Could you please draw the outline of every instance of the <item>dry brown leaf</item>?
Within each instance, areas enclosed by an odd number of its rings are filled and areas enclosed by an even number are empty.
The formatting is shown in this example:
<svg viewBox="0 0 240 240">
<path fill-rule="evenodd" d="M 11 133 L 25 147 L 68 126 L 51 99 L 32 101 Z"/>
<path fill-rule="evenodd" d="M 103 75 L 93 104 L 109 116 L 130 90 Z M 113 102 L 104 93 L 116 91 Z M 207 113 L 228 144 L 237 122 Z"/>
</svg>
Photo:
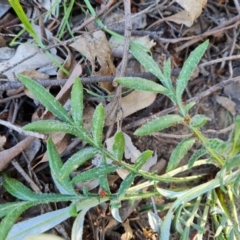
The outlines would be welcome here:
<svg viewBox="0 0 240 240">
<path fill-rule="evenodd" d="M 105 34 L 103 31 L 99 30 L 100 31 L 96 31 L 92 34 L 86 33 L 88 34 L 81 35 L 75 42 L 70 45 L 72 47 L 78 51 L 82 54 L 91 62 L 93 75 L 103 76 L 110 75 L 115 75 L 115 67 L 112 60 L 111 53 L 111 49 L 108 42 Z M 112 83 L 101 83 L 100 86 L 109 92 L 113 92 L 113 88 Z"/>
<path fill-rule="evenodd" d="M 183 24 L 187 26 L 187 27 L 191 27 L 193 24 L 194 20 L 196 20 L 200 15 L 202 11 L 202 8 L 206 5 L 207 1 L 208 0 L 176 0 L 176 1 L 180 6 L 184 8 L 184 10 L 174 15 L 165 18 L 165 20 L 172 21 L 178 24 Z"/>
<path fill-rule="evenodd" d="M 22 151 L 28 147 L 35 138 L 33 137 L 28 137 L 26 138 L 17 144 L 13 147 L 9 149 L 1 151 L 0 154 L 0 171 L 1 171 L 9 164 L 11 160 L 19 154 L 23 152 Z"/>
<path fill-rule="evenodd" d="M 230 99 L 226 97 L 221 96 L 217 96 L 216 99 L 217 103 L 219 104 L 232 114 L 232 116 L 235 116 L 236 114 L 236 103 L 234 102 Z"/>
<path fill-rule="evenodd" d="M 2 150 L 4 145 L 6 142 L 6 137 L 5 136 L 1 136 L 0 134 L 0 150 Z"/>
<path fill-rule="evenodd" d="M 128 116 L 142 109 L 147 107 L 153 103 L 156 98 L 156 93 L 143 91 L 133 91 L 133 92 L 126 96 L 121 99 L 121 110 L 123 111 L 118 112 L 118 116 L 117 119 L 122 119 L 123 118 Z M 110 126 L 112 123 L 113 119 L 116 119 L 115 117 L 117 105 L 113 106 L 111 101 L 105 108 L 106 116 L 105 122 L 105 126 Z"/>
<path fill-rule="evenodd" d="M 10 81 L 15 80 L 15 75 L 26 70 L 35 69 L 37 69 L 48 66 L 52 66 L 53 64 L 50 58 L 42 51 L 36 46 L 34 46 L 30 44 L 20 44 L 17 49 L 15 54 L 11 59 L 0 64 L 0 71 L 4 71 L 11 66 L 15 66 L 3 73 L 5 74 Z M 60 63 L 64 62 L 61 58 L 53 54 L 53 57 Z M 35 54 L 34 56 L 25 61 L 21 62 L 24 59 L 34 54 Z"/>
<path fill-rule="evenodd" d="M 64 62 L 62 66 L 69 72 L 71 73 L 73 70 L 76 64 L 76 62 L 74 57 L 71 52 L 67 46 L 63 45 L 66 50 L 67 50 L 68 54 L 68 55 Z M 68 75 L 61 70 L 62 69 L 59 69 L 57 75 L 57 79 L 64 79 L 68 78 Z"/>
<path fill-rule="evenodd" d="M 129 116 L 130 115 L 142 109 L 147 107 L 153 103 L 156 98 L 156 93 L 151 92 L 139 91 L 134 91 L 127 95 L 127 96 L 122 98 L 121 101 L 121 105 L 123 112 L 123 117 Z"/>
</svg>

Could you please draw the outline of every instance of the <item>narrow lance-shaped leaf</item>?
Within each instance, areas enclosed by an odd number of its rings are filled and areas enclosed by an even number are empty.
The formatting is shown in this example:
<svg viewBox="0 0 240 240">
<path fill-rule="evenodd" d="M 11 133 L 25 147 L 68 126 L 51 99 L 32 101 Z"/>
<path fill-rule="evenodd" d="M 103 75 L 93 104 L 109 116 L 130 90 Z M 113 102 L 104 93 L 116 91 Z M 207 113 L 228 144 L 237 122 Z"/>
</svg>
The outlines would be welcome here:
<svg viewBox="0 0 240 240">
<path fill-rule="evenodd" d="M 147 52 L 143 50 L 144 47 L 139 44 L 132 41 L 131 40 L 130 47 L 130 51 L 139 62 L 150 72 L 158 78 L 159 78 L 162 83 L 165 87 L 169 89 L 168 84 L 168 83 L 165 78 L 159 67 L 159 66 Z"/>
<path fill-rule="evenodd" d="M 96 108 L 93 115 L 92 120 L 92 133 L 94 142 L 97 147 L 100 147 L 102 144 L 102 138 L 104 123 L 104 108 L 102 104 L 99 104 Z"/>
<path fill-rule="evenodd" d="M 35 200 L 36 200 L 36 195 L 38 195 L 25 186 L 20 182 L 13 178 L 8 177 L 6 174 L 3 174 L 3 185 L 4 187 L 10 194 L 19 199 L 28 201 Z"/>
<path fill-rule="evenodd" d="M 120 202 L 125 195 L 126 192 L 130 187 L 134 179 L 138 174 L 139 173 L 131 172 L 122 182 L 119 188 L 117 195 L 117 200 Z M 134 163 L 134 167 L 137 172 L 138 171 L 139 171 L 148 159 L 152 156 L 153 152 L 149 150 L 148 150 L 144 152 L 137 158 L 135 165 Z"/>
<path fill-rule="evenodd" d="M 195 68 L 198 64 L 203 55 L 206 50 L 208 46 L 209 42 L 207 39 L 205 42 L 200 45 L 193 51 L 185 62 L 178 78 L 177 77 L 176 91 L 176 95 L 178 103 L 179 104 L 181 104 L 182 99 L 182 95 L 184 91 L 185 90 L 191 75 Z"/>
<path fill-rule="evenodd" d="M 17 75 L 18 78 L 29 90 L 45 107 L 57 117 L 63 121 L 65 122 L 72 123 L 72 121 L 67 112 L 59 102 L 42 86 L 30 78 L 27 77 L 20 74 Z"/>
<path fill-rule="evenodd" d="M 106 175 L 115 171 L 116 171 L 117 168 L 119 168 L 119 166 L 111 165 L 104 165 L 106 164 L 102 165 L 86 171 L 80 174 L 79 174 L 70 181 L 73 183 L 74 183 L 86 181 L 98 178 L 102 175 Z"/>
<path fill-rule="evenodd" d="M 169 161 L 168 164 L 166 172 L 168 172 L 176 168 L 182 159 L 193 145 L 195 142 L 195 138 L 191 137 L 189 137 L 180 142 L 177 146 L 172 153 Z"/>
<path fill-rule="evenodd" d="M 121 78 L 116 78 L 116 82 L 122 85 L 122 86 L 137 90 L 142 91 L 147 91 L 151 92 L 160 93 L 167 96 L 171 97 L 171 95 L 172 95 L 170 91 L 161 85 L 154 82 L 153 81 L 137 77 L 123 77 Z"/>
<path fill-rule="evenodd" d="M 160 131 L 169 127 L 175 124 L 183 123 L 184 122 L 184 118 L 183 118 L 179 115 L 171 114 L 173 115 L 168 115 L 159 117 L 147 123 L 135 131 L 134 135 L 142 136 L 152 134 L 152 133 Z"/>
<path fill-rule="evenodd" d="M 30 202 L 23 202 L 16 207 L 11 209 L 6 217 L 4 217 L 0 224 L 0 233 L 1 239 L 7 239 L 7 236 L 10 230 L 15 222 L 23 212 L 32 206 L 34 206 L 34 203 Z"/>
<path fill-rule="evenodd" d="M 134 179 L 138 174 L 139 173 L 132 172 L 128 174 L 128 175 L 123 181 L 120 186 L 117 194 L 117 198 L 115 198 L 110 202 L 111 206 L 111 211 L 113 216 L 117 221 L 122 222 L 122 220 L 119 213 L 119 203 L 123 198 L 125 196 L 126 192 L 130 187 Z M 136 171 L 139 171 L 147 160 L 151 157 L 153 152 L 151 151 L 147 150 L 140 155 L 136 161 L 134 167 Z"/>
<path fill-rule="evenodd" d="M 118 131 L 114 136 L 114 143 L 112 148 L 113 154 L 120 162 L 122 160 L 125 149 L 125 139 L 123 133 L 124 132 Z"/>
<path fill-rule="evenodd" d="M 169 57 L 165 63 L 163 69 L 163 74 L 165 78 L 168 83 L 168 89 L 173 93 L 175 92 L 172 84 L 171 77 L 171 60 Z"/>
<path fill-rule="evenodd" d="M 77 76 L 73 85 L 71 95 L 71 107 L 72 117 L 76 125 L 83 125 L 83 88 L 80 80 Z"/>
<path fill-rule="evenodd" d="M 17 208 L 23 204 L 23 202 L 13 202 L 9 203 L 4 203 L 0 204 L 0 218 L 1 218 L 7 215 L 12 209 Z"/>
<path fill-rule="evenodd" d="M 190 168 L 194 165 L 195 161 L 197 161 L 199 158 L 207 153 L 206 149 L 202 148 L 204 149 L 200 149 L 194 152 L 190 158 L 188 162 L 188 167 Z"/>
<path fill-rule="evenodd" d="M 97 149 L 96 148 L 88 147 L 90 148 L 86 148 L 79 151 L 70 157 L 67 161 L 62 167 L 60 171 L 62 179 L 66 177 L 69 177 L 70 173 L 71 173 L 88 160 L 94 157 L 97 153 Z"/>
<path fill-rule="evenodd" d="M 56 185 L 61 193 L 66 194 L 71 194 L 76 195 L 76 193 L 70 181 L 70 179 L 69 177 L 65 177 L 63 180 L 61 177 L 61 169 L 63 166 L 63 164 L 59 154 L 54 144 L 51 139 L 50 137 L 47 142 L 47 154 L 49 159 L 49 163 L 51 171 L 51 174 Z"/>
<path fill-rule="evenodd" d="M 45 133 L 59 132 L 63 132 L 67 133 L 74 134 L 76 130 L 77 129 L 73 126 L 67 123 L 56 120 L 42 120 L 34 122 L 33 122 L 24 126 L 23 128 L 24 130 L 40 132 Z"/>
<path fill-rule="evenodd" d="M 202 127 L 206 124 L 209 119 L 210 118 L 208 118 L 204 115 L 196 114 L 198 115 L 196 115 L 192 118 L 191 119 L 191 126 L 194 127 L 198 128 Z"/>
</svg>

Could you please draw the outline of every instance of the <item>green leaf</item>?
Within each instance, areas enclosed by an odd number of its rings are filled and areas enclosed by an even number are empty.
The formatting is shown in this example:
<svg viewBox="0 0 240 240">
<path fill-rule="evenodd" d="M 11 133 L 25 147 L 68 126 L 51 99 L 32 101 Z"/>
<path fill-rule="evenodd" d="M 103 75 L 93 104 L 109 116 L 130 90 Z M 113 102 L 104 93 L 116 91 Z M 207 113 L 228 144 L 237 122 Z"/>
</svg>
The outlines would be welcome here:
<svg viewBox="0 0 240 240">
<path fill-rule="evenodd" d="M 235 196 L 238 197 L 239 197 L 239 193 L 240 179 L 240 173 L 236 178 L 234 182 L 232 190 Z"/>
<path fill-rule="evenodd" d="M 168 172 L 176 168 L 182 159 L 186 154 L 191 147 L 192 147 L 195 142 L 195 138 L 191 137 L 189 137 L 180 142 L 177 146 L 172 153 L 169 161 L 168 164 L 166 172 Z"/>
<path fill-rule="evenodd" d="M 113 152 L 112 152 L 115 157 L 120 161 L 122 160 L 125 149 L 125 140 L 123 132 L 119 131 L 114 135 L 114 143 L 112 149 Z"/>
<path fill-rule="evenodd" d="M 71 95 L 71 107 L 72 117 L 74 121 L 74 122 L 77 126 L 81 125 L 79 126 L 83 125 L 83 88 L 80 80 L 77 76 L 73 85 Z"/>
<path fill-rule="evenodd" d="M 127 191 L 130 187 L 134 179 L 138 174 L 133 172 L 127 175 L 127 176 L 122 182 L 119 188 L 117 195 L 117 201 L 121 201 L 125 195 Z M 139 171 L 148 159 L 152 156 L 153 152 L 149 150 L 148 150 L 144 152 L 137 158 L 137 159 L 134 165 L 134 169 L 137 171 Z"/>
<path fill-rule="evenodd" d="M 131 40 L 130 47 L 130 51 L 139 62 L 150 72 L 158 78 L 159 78 L 162 83 L 166 88 L 170 90 L 172 88 L 169 86 L 169 82 L 165 78 L 163 74 L 159 68 L 159 66 L 153 59 L 146 51 L 143 51 L 143 46 L 142 46 L 139 44 L 132 41 Z"/>
<path fill-rule="evenodd" d="M 205 42 L 200 45 L 193 51 L 185 62 L 178 78 L 177 77 L 176 90 L 176 95 L 178 104 L 181 104 L 182 100 L 182 95 L 184 91 L 185 90 L 191 75 L 198 64 L 203 55 L 207 48 L 209 43 L 209 40 L 206 40 Z"/>
<path fill-rule="evenodd" d="M 216 138 L 212 138 L 214 139 L 207 139 L 205 146 L 211 149 L 215 152 L 218 153 L 219 147 L 223 144 L 225 143 L 221 140 Z"/>
<path fill-rule="evenodd" d="M 86 129 L 82 126 L 74 126 L 67 123 L 62 122 L 55 120 L 42 120 L 40 121 L 34 122 L 26 125 L 23 129 L 25 130 L 42 132 L 46 133 L 57 132 L 63 132 L 71 134 L 92 145 L 94 144 L 93 140 L 92 140 L 91 136 Z"/>
<path fill-rule="evenodd" d="M 76 195 L 76 193 L 70 181 L 70 179 L 69 177 L 65 177 L 63 180 L 61 177 L 61 170 L 63 166 L 62 160 L 61 159 L 54 144 L 51 139 L 50 137 L 47 142 L 47 153 L 49 161 L 50 168 L 51 170 L 51 174 L 54 181 L 60 192 L 64 194 L 71 194 Z"/>
<path fill-rule="evenodd" d="M 167 96 L 171 97 L 171 92 L 167 89 L 159 84 L 156 83 L 152 81 L 141 78 L 135 77 L 124 77 L 120 78 L 116 78 L 116 82 L 124 86 L 129 88 L 141 91 L 147 91 L 151 92 L 160 93 Z"/>
<path fill-rule="evenodd" d="M 196 102 L 191 102 L 187 104 L 184 106 L 185 113 L 186 112 L 187 112 L 193 107 L 196 105 Z"/>
<path fill-rule="evenodd" d="M 78 215 L 74 221 L 71 232 L 71 238 L 72 240 L 83 239 L 83 232 L 85 216 L 89 209 L 93 207 L 91 206 L 90 206 L 86 208 L 81 211 Z"/>
<path fill-rule="evenodd" d="M 196 151 L 195 151 L 190 158 L 188 162 L 188 167 L 190 168 L 194 165 L 195 161 L 197 161 L 199 158 L 207 153 L 206 149 L 200 149 Z"/>
<path fill-rule="evenodd" d="M 202 115 L 198 114 L 200 115 L 196 115 L 192 118 L 191 119 L 191 126 L 193 127 L 200 128 L 204 126 L 210 119 L 205 116 L 206 115 Z"/>
<path fill-rule="evenodd" d="M 116 171 L 117 168 L 119 168 L 119 166 L 111 165 L 104 165 L 106 164 L 99 166 L 81 173 L 72 179 L 71 182 L 74 183 L 86 181 L 98 178 L 102 175 L 106 175 L 115 171 Z"/>
<path fill-rule="evenodd" d="M 12 178 L 10 178 L 5 174 L 3 174 L 3 185 L 4 187 L 10 194 L 19 199 L 29 201 L 36 200 L 36 195 L 38 195 L 25 186 L 20 182 Z"/>
<path fill-rule="evenodd" d="M 59 102 L 42 86 L 30 78 L 27 77 L 20 74 L 17 75 L 18 78 L 26 88 L 28 88 L 31 93 L 51 112 L 57 117 L 62 120 L 62 121 L 67 122 L 72 124 L 73 123 L 67 112 Z"/>
<path fill-rule="evenodd" d="M 1 239 L 8 239 L 6 238 L 8 234 L 8 233 L 12 227 L 15 222 L 23 212 L 35 204 L 31 202 L 21 202 L 23 203 L 19 203 L 17 207 L 15 207 L 9 210 L 8 214 L 3 218 L 0 224 L 0 233 Z"/>
<path fill-rule="evenodd" d="M 42 120 L 34 122 L 33 122 L 24 126 L 23 128 L 24 130 L 40 132 L 45 133 L 63 132 L 73 134 L 75 133 L 76 129 L 75 127 L 67 123 L 56 120 Z"/>
<path fill-rule="evenodd" d="M 17 208 L 23 204 L 23 202 L 10 202 L 12 203 L 8 203 L 0 204 L 0 218 L 1 218 L 7 215 L 12 209 Z"/>
<path fill-rule="evenodd" d="M 165 63 L 163 69 L 163 74 L 165 78 L 168 83 L 168 85 L 167 85 L 169 90 L 173 93 L 175 92 L 172 84 L 171 77 L 171 60 L 169 57 Z"/>
<path fill-rule="evenodd" d="M 109 186 L 109 183 L 107 175 L 102 175 L 100 176 L 99 177 L 99 184 L 101 189 L 107 193 L 107 195 L 110 195 L 111 193 Z"/>
<path fill-rule="evenodd" d="M 92 120 L 92 133 L 94 142 L 96 146 L 101 147 L 102 145 L 102 138 L 104 123 L 104 108 L 102 104 L 99 104 L 96 108 L 93 115 Z"/>
<path fill-rule="evenodd" d="M 95 148 L 89 147 L 79 151 L 70 157 L 67 161 L 61 168 L 60 172 L 61 176 L 62 179 L 66 177 L 69 177 L 70 173 L 71 173 L 88 160 L 92 158 L 96 155 L 98 150 Z"/>
<path fill-rule="evenodd" d="M 140 136 L 148 135 L 162 130 L 171 126 L 175 124 L 183 123 L 184 122 L 184 118 L 183 118 L 179 115 L 171 114 L 173 115 L 168 115 L 159 117 L 147 123 L 135 131 L 134 134 Z"/>
<path fill-rule="evenodd" d="M 240 154 L 237 154 L 237 155 L 227 161 L 226 166 L 226 170 L 229 171 L 236 167 L 240 167 Z"/>
<path fill-rule="evenodd" d="M 230 155 L 233 156 L 240 152 L 240 115 L 239 115 L 236 117 L 235 124 L 232 134 L 231 142 L 233 143 L 233 147 L 232 151 Z"/>
<path fill-rule="evenodd" d="M 6 240 L 21 240 L 26 239 L 26 237 L 40 234 L 49 230 L 53 228 L 65 220 L 71 217 L 70 212 L 70 207 L 66 207 L 66 208 L 61 209 L 43 214 L 18 223 L 14 225 L 12 229 L 10 231 Z"/>
</svg>

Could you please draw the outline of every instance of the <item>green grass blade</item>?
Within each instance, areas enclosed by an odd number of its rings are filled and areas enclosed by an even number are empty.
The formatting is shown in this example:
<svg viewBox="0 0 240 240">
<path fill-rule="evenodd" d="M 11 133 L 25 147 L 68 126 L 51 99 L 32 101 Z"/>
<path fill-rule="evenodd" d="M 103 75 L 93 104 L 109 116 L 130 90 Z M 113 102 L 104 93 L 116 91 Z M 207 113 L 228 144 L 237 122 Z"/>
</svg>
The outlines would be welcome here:
<svg viewBox="0 0 240 240">
<path fill-rule="evenodd" d="M 71 95 L 71 107 L 72 117 L 74 121 L 75 124 L 79 126 L 83 125 L 83 87 L 79 78 L 77 77 L 73 85 Z"/>
<path fill-rule="evenodd" d="M 184 91 L 185 90 L 191 75 L 198 64 L 203 55 L 206 50 L 208 46 L 209 42 L 207 39 L 205 42 L 200 45 L 192 52 L 188 58 L 184 63 L 183 67 L 178 78 L 177 77 L 176 91 L 177 103 L 182 105 L 182 95 Z"/>
<path fill-rule="evenodd" d="M 100 147 L 102 146 L 102 138 L 104 123 L 104 108 L 102 104 L 99 104 L 96 108 L 93 115 L 92 120 L 92 134 L 95 145 L 95 146 Z"/>
<path fill-rule="evenodd" d="M 59 102 L 42 86 L 30 78 L 27 77 L 20 74 L 17 75 L 17 76 L 24 86 L 29 89 L 29 90 L 45 107 L 57 117 L 62 120 L 62 121 L 67 122 L 72 124 L 73 122 L 71 118 L 69 117 L 67 112 Z"/>
<path fill-rule="evenodd" d="M 181 141 L 177 146 L 172 153 L 169 161 L 167 167 L 166 172 L 168 172 L 175 169 L 178 165 L 182 159 L 193 145 L 195 142 L 195 138 L 191 137 L 190 137 Z"/>
<path fill-rule="evenodd" d="M 19 2 L 19 0 L 9 0 L 9 2 L 11 6 L 14 10 L 22 23 L 27 31 L 42 48 L 43 45 L 41 41 L 41 38 L 37 35 L 28 19 L 28 18 L 25 13 L 22 7 Z"/>
<path fill-rule="evenodd" d="M 171 97 L 171 92 L 167 89 L 161 85 L 149 80 L 141 78 L 135 77 L 123 77 L 121 78 L 116 78 L 116 82 L 124 86 L 132 89 L 143 91 L 147 91 L 151 92 L 160 93 L 169 97 Z"/>
<path fill-rule="evenodd" d="M 135 131 L 134 134 L 140 136 L 148 135 L 162 130 L 167 128 L 175 124 L 183 123 L 185 119 L 178 115 L 172 114 L 173 115 L 168 115 L 159 117 L 147 123 Z"/>
<path fill-rule="evenodd" d="M 98 150 L 95 148 L 89 147 L 79 151 L 70 157 L 67 162 L 63 165 L 60 171 L 61 173 L 61 178 L 69 177 L 70 173 L 71 173 L 88 160 L 92 158 L 96 155 Z"/>
</svg>

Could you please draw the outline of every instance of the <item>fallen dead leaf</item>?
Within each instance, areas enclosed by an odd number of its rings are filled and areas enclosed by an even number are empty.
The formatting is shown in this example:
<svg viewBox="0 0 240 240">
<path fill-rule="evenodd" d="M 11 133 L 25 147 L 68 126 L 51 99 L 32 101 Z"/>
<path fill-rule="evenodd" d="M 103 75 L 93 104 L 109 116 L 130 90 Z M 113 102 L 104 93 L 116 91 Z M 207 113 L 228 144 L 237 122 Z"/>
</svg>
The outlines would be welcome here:
<svg viewBox="0 0 240 240">
<path fill-rule="evenodd" d="M 152 92 L 138 91 L 134 91 L 127 95 L 127 96 L 122 98 L 121 101 L 121 105 L 123 113 L 123 118 L 128 116 L 138 111 L 147 107 L 153 103 L 156 98 L 156 96 L 157 94 Z"/>
<path fill-rule="evenodd" d="M 17 49 L 15 55 L 9 60 L 1 63 L 0 66 L 0 72 L 4 72 L 4 76 L 5 74 L 9 80 L 11 81 L 15 80 L 15 75 L 26 70 L 37 69 L 44 67 L 49 66 L 53 64 L 49 57 L 42 51 L 39 48 L 28 43 L 24 44 L 20 44 Z M 62 59 L 55 55 L 54 54 L 54 58 L 60 63 L 64 62 L 63 61 Z M 36 54 L 34 56 L 29 59 L 25 61 L 22 61 L 26 58 L 29 57 L 34 54 Z M 7 68 L 15 65 L 17 65 L 9 70 L 5 71 Z"/>
<path fill-rule="evenodd" d="M 176 0 L 176 1 L 180 6 L 184 8 L 184 10 L 174 15 L 173 15 L 163 19 L 165 20 L 172 21 L 178 24 L 183 24 L 187 26 L 187 27 L 191 27 L 193 24 L 194 20 L 196 20 L 200 15 L 202 11 L 202 8 L 206 5 L 207 1 L 208 0 Z"/>
<path fill-rule="evenodd" d="M 71 73 L 73 70 L 76 64 L 77 64 L 74 57 L 71 52 L 67 46 L 63 45 L 65 49 L 66 49 L 68 53 L 67 57 L 64 62 L 62 66 L 69 72 Z M 69 77 L 69 76 L 60 69 L 59 68 L 57 75 L 57 79 L 65 79 Z"/>
<path fill-rule="evenodd" d="M 33 137 L 28 137 L 26 138 L 17 144 L 13 147 L 9 149 L 1 151 L 0 154 L 0 171 L 1 171 L 9 164 L 11 160 L 19 154 L 23 152 L 22 151 L 28 147 L 35 138 Z"/>
<path fill-rule="evenodd" d="M 234 102 L 230 99 L 226 97 L 221 96 L 217 96 L 216 99 L 217 103 L 219 104 L 232 114 L 232 116 L 235 116 L 236 114 L 236 103 Z"/>
<path fill-rule="evenodd" d="M 91 34 L 85 34 L 80 36 L 75 42 L 70 45 L 72 47 L 78 51 L 82 54 L 91 62 L 92 70 L 92 74 L 95 75 L 102 76 L 111 75 L 115 75 L 115 67 L 112 60 L 111 53 L 111 49 L 108 42 L 105 34 L 103 31 L 99 30 Z M 114 88 L 113 89 L 112 83 L 100 83 L 100 86 L 109 92 L 112 92 Z"/>
</svg>

